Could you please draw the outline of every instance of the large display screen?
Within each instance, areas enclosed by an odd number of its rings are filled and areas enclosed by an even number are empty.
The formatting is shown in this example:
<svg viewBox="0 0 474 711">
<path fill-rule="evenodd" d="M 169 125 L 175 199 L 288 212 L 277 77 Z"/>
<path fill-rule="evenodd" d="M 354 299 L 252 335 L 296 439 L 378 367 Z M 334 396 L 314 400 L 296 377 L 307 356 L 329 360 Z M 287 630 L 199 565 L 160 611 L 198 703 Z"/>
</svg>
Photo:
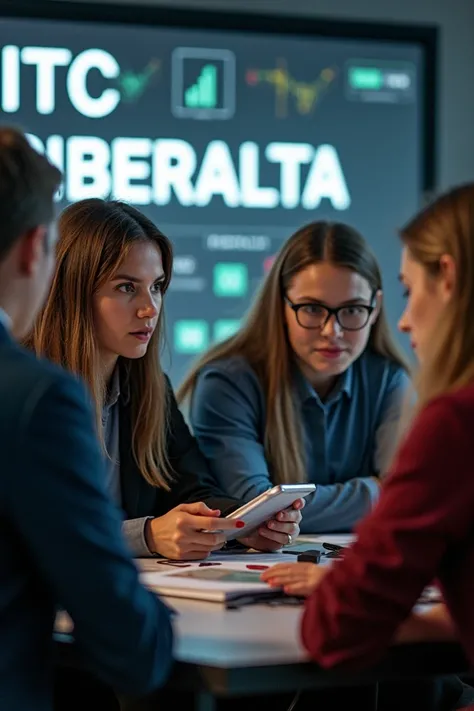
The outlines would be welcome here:
<svg viewBox="0 0 474 711">
<path fill-rule="evenodd" d="M 418 208 L 422 189 L 422 175 L 424 54 L 418 44 L 267 33 L 50 19 L 7 18 L 0 21 L 0 107 L 3 121 L 22 125 L 65 173 L 58 206 L 92 196 L 117 197 L 138 206 L 172 239 L 175 250 L 174 273 L 165 308 L 170 356 L 163 361 L 176 386 L 193 360 L 211 344 L 234 332 L 280 245 L 300 226 L 318 218 L 347 222 L 359 229 L 371 243 L 383 267 L 389 316 L 394 325 L 403 307 L 397 280 L 400 249 L 395 230 Z"/>
</svg>

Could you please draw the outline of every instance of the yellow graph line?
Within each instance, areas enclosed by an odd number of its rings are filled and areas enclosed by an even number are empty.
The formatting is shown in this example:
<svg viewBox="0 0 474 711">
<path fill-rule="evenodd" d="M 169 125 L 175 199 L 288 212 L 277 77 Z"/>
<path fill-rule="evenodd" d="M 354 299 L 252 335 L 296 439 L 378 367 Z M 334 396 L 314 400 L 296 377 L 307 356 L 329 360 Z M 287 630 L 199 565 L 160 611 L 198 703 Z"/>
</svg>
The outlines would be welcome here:
<svg viewBox="0 0 474 711">
<path fill-rule="evenodd" d="M 316 80 L 312 82 L 302 82 L 295 79 L 288 73 L 286 60 L 282 59 L 277 59 L 277 68 L 270 70 L 260 70 L 258 73 L 260 79 L 275 86 L 275 113 L 278 118 L 285 118 L 288 114 L 289 95 L 294 96 L 297 111 L 301 114 L 307 114 L 311 113 L 321 95 L 326 89 L 335 77 L 335 70 L 328 68 L 324 69 Z"/>
</svg>

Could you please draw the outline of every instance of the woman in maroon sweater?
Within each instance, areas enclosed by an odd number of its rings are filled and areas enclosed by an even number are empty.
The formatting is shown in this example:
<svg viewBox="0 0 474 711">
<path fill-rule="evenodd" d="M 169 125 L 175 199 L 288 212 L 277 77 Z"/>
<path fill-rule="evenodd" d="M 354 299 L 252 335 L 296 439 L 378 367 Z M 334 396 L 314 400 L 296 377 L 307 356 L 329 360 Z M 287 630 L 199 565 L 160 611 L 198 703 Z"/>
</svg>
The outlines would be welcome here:
<svg viewBox="0 0 474 711">
<path fill-rule="evenodd" d="M 357 539 L 341 561 L 327 569 L 310 564 L 277 565 L 265 573 L 264 579 L 290 593 L 308 595 L 301 626 L 302 640 L 310 655 L 325 669 L 344 664 L 354 669 L 375 663 L 393 642 L 458 638 L 474 664 L 474 222 L 474 183 L 456 189 L 436 200 L 402 230 L 403 251 L 400 278 L 406 289 L 407 304 L 399 327 L 409 334 L 420 363 L 417 412 L 399 450 L 374 511 L 357 528 Z M 446 605 L 438 605 L 429 614 L 417 615 L 411 612 L 423 588 L 436 578 L 440 584 Z"/>
</svg>

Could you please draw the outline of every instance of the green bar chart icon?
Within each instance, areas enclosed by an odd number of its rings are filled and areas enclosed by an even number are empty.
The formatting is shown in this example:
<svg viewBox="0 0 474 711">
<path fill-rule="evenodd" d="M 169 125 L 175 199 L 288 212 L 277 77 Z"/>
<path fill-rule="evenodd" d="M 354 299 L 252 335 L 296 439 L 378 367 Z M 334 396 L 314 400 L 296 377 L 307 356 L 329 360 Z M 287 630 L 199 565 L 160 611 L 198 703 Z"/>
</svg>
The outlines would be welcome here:
<svg viewBox="0 0 474 711">
<path fill-rule="evenodd" d="M 212 64 L 207 64 L 202 69 L 196 83 L 187 88 L 185 92 L 185 105 L 189 108 L 215 108 L 217 104 L 217 67 Z"/>
<path fill-rule="evenodd" d="M 231 50 L 201 47 L 177 47 L 172 51 L 171 66 L 171 110 L 173 115 L 178 118 L 205 120 L 226 120 L 234 117 L 236 105 L 236 60 L 235 55 Z"/>
</svg>

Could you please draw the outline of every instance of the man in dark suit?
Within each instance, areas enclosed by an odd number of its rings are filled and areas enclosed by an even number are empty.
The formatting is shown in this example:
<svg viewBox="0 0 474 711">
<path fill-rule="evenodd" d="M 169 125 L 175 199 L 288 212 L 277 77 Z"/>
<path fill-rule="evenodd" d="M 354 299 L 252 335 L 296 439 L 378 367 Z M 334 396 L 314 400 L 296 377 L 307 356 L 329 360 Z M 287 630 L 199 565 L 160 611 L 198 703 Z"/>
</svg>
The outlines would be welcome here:
<svg viewBox="0 0 474 711">
<path fill-rule="evenodd" d="M 137 571 L 122 540 L 120 515 L 105 494 L 103 460 L 94 432 L 93 416 L 85 389 L 75 378 L 20 348 L 15 342 L 27 334 L 48 290 L 54 263 L 55 232 L 53 223 L 53 197 L 61 180 L 60 172 L 30 146 L 23 134 L 11 128 L 0 128 L 0 448 L 2 455 L 0 475 L 0 708 L 10 711 L 51 711 L 54 645 L 52 639 L 53 623 L 58 605 L 65 608 L 73 619 L 75 640 L 93 672 L 107 684 L 127 694 L 142 694 L 164 682 L 171 664 L 172 632 L 168 609 L 139 584 Z"/>
</svg>

